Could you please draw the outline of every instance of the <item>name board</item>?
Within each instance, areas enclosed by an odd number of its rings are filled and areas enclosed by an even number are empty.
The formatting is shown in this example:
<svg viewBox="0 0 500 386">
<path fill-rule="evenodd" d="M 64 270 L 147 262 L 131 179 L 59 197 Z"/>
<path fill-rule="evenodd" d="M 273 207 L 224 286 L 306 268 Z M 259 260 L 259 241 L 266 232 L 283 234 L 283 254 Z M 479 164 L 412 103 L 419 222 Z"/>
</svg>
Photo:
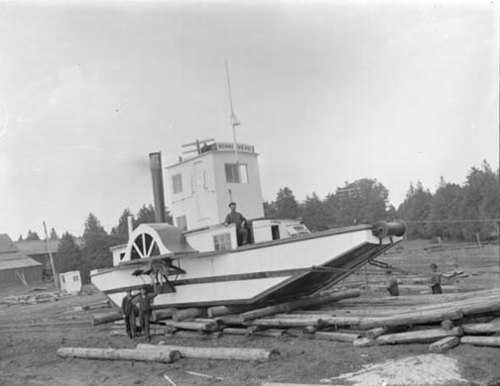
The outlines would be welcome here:
<svg viewBox="0 0 500 386">
<path fill-rule="evenodd" d="M 218 142 L 214 145 L 216 145 L 216 149 L 219 151 L 234 151 L 234 143 L 226 142 Z M 237 145 L 238 152 L 254 153 L 254 145 L 238 144 Z"/>
</svg>

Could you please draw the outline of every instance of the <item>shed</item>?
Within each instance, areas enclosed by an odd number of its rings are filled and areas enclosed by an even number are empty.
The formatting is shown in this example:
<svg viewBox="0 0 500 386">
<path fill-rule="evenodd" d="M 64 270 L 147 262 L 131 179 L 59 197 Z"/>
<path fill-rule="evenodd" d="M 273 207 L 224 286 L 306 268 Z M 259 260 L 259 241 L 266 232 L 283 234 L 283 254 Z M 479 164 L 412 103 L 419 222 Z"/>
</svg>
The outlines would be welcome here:
<svg viewBox="0 0 500 386">
<path fill-rule="evenodd" d="M 71 293 L 77 293 L 81 291 L 82 285 L 80 271 L 69 271 L 64 273 L 59 274 L 60 288 L 62 292 Z"/>
<path fill-rule="evenodd" d="M 0 234 L 0 286 L 5 287 L 23 284 L 25 282 L 29 284 L 39 282 L 42 280 L 42 275 L 43 265 L 22 253 L 19 249 L 7 234 Z"/>
</svg>

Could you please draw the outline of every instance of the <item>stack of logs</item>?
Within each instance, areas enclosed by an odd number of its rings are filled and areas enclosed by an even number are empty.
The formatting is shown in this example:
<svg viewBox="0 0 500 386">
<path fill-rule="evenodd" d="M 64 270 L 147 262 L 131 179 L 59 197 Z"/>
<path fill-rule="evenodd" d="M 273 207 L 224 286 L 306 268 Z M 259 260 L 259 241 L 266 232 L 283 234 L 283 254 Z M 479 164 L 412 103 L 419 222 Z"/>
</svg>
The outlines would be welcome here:
<svg viewBox="0 0 500 386">
<path fill-rule="evenodd" d="M 442 352 L 461 343 L 485 346 L 500 346 L 500 289 L 494 289 L 464 293 L 374 298 L 356 298 L 360 296 L 360 291 L 354 290 L 327 293 L 294 301 L 238 313 L 227 307 L 214 307 L 206 309 L 191 308 L 178 310 L 174 309 L 156 310 L 155 315 L 156 323 L 163 326 L 155 331 L 169 336 L 184 337 L 219 337 L 224 335 L 266 336 L 273 337 L 288 336 L 349 342 L 358 347 L 364 347 L 374 345 L 416 343 L 431 343 L 430 350 L 434 352 Z"/>
</svg>

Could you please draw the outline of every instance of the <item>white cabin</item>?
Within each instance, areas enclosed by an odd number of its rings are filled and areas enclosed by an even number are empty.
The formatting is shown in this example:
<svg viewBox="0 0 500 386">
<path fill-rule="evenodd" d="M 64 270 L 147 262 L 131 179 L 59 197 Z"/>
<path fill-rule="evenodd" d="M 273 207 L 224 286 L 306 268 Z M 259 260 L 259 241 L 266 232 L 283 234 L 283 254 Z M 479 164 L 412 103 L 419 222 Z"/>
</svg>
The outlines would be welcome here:
<svg viewBox="0 0 500 386">
<path fill-rule="evenodd" d="M 233 143 L 221 142 L 216 142 L 201 149 L 200 153 L 195 157 L 183 160 L 173 165 L 167 167 L 166 183 L 167 187 L 166 196 L 174 221 L 174 225 L 185 231 L 201 228 L 223 223 L 229 210 L 228 204 L 233 201 L 237 203 L 237 211 L 241 213 L 248 219 L 264 218 L 263 204 L 257 155 L 252 145 L 238 144 L 237 160 Z"/>
<path fill-rule="evenodd" d="M 67 293 L 80 293 L 82 286 L 80 271 L 70 271 L 59 274 L 59 279 L 61 291 Z"/>
</svg>

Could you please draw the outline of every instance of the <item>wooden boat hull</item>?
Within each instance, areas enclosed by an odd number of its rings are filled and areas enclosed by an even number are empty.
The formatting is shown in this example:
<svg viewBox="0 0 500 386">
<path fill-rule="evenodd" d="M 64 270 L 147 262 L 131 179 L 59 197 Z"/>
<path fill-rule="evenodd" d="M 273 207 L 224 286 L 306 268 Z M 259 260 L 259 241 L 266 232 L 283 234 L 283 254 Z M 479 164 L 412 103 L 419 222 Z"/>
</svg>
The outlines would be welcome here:
<svg viewBox="0 0 500 386">
<path fill-rule="evenodd" d="M 171 256 L 172 264 L 182 269 L 186 273 L 168 276 L 169 282 L 173 284 L 176 292 L 160 293 L 155 299 L 154 308 L 253 304 L 268 304 L 295 298 L 298 296 L 307 295 L 339 282 L 372 259 L 389 249 L 402 239 L 398 236 L 374 237 L 371 226 L 364 225 L 317 233 L 299 237 L 241 247 L 237 249 L 219 252 L 191 253 Z M 98 271 L 91 275 L 92 283 L 110 298 L 115 304 L 119 305 L 127 289 L 137 290 L 145 284 L 151 283 L 149 277 L 131 275 L 138 267 L 130 264 Z"/>
</svg>

